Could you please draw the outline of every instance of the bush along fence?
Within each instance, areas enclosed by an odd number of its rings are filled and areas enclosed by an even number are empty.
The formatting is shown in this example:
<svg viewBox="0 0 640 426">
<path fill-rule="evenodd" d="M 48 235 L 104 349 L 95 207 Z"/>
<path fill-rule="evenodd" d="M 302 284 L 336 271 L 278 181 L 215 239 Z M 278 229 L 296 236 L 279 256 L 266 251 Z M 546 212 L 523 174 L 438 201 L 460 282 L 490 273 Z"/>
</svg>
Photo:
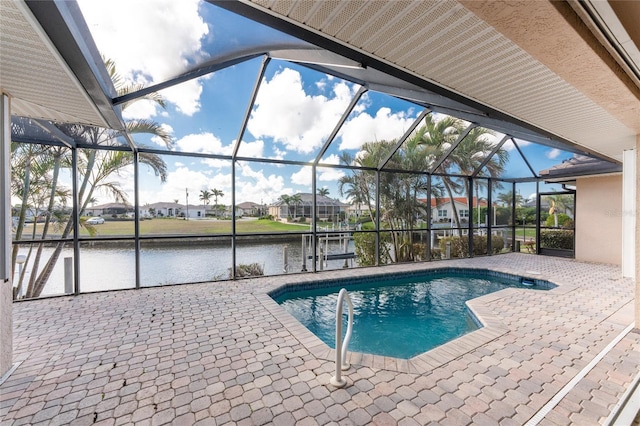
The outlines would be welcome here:
<svg viewBox="0 0 640 426">
<path fill-rule="evenodd" d="M 441 254 L 447 253 L 446 252 L 447 243 L 450 243 L 450 258 L 461 258 L 469 256 L 468 236 L 454 236 L 443 238 L 439 242 Z M 473 255 L 483 255 L 487 254 L 487 236 L 481 235 L 473 235 Z M 492 253 L 495 254 L 500 253 L 504 247 L 504 240 L 502 236 L 492 235 L 491 239 Z"/>
<path fill-rule="evenodd" d="M 565 230 L 560 229 L 556 230 L 540 230 L 540 246 L 544 248 L 563 249 L 569 250 L 573 250 L 574 246 L 574 230 Z"/>
</svg>

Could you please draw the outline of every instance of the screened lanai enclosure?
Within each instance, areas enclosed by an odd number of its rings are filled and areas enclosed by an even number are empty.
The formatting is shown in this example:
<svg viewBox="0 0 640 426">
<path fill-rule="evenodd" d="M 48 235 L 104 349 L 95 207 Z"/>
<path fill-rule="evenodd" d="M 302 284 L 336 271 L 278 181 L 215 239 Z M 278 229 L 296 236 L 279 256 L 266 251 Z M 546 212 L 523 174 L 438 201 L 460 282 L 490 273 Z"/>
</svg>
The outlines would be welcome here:
<svg viewBox="0 0 640 426">
<path fill-rule="evenodd" d="M 231 2 L 203 2 L 188 20 L 168 24 L 160 11 L 133 8 L 114 20 L 92 2 L 82 2 L 49 19 L 53 27 L 58 18 L 76 34 L 56 37 L 81 37 L 89 50 L 105 64 L 104 78 L 125 128 L 98 128 L 69 119 L 67 124 L 14 116 L 11 125 L 11 170 L 14 288 L 14 299 L 174 284 L 232 280 L 247 276 L 319 272 L 323 270 L 496 255 L 508 252 L 572 256 L 574 246 L 575 194 L 570 180 L 559 174 L 541 176 L 540 172 L 580 157 L 609 161 L 567 141 L 425 81 L 419 81 L 318 42 L 313 35 L 275 21 L 237 15 Z M 143 31 L 134 23 L 154 19 L 165 35 Z M 46 5 L 35 6 L 32 13 L 49 13 Z"/>
</svg>

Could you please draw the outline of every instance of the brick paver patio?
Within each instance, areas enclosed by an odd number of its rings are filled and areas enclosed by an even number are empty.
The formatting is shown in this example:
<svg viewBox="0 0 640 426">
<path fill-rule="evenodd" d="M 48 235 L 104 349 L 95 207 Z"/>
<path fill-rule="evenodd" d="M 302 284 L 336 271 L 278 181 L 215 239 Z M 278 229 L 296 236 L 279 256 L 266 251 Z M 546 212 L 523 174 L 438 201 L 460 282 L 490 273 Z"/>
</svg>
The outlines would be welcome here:
<svg viewBox="0 0 640 426">
<path fill-rule="evenodd" d="M 470 424 L 489 425 L 525 424 L 633 321 L 633 281 L 621 278 L 618 267 L 521 254 L 512 254 L 485 258 L 348 270 L 213 283 L 110 292 L 14 303 L 14 360 L 22 363 L 0 388 L 0 418 L 3 425 L 37 424 L 106 425 L 274 424 L 279 425 L 351 424 L 450 425 Z M 348 385 L 340 390 L 328 384 L 334 368 L 331 351 L 264 295 L 284 283 L 432 268 L 445 266 L 484 268 L 547 279 L 560 286 L 548 292 L 509 289 L 474 301 L 471 308 L 490 326 L 408 362 L 354 353 L 350 370 L 345 373 Z M 624 336 L 542 420 L 539 424 L 602 424 L 640 370 L 640 335 L 634 330 Z"/>
</svg>

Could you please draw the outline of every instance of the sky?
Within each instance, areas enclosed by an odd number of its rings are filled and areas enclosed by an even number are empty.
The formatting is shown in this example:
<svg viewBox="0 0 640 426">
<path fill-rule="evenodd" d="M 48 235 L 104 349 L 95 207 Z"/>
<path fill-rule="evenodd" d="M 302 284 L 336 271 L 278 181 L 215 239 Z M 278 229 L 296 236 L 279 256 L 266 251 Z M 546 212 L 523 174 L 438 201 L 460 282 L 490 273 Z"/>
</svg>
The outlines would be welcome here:
<svg viewBox="0 0 640 426">
<path fill-rule="evenodd" d="M 205 2 L 193 0 L 81 0 L 79 4 L 99 51 L 105 57 L 115 61 L 118 72 L 127 82 L 149 86 L 179 75 L 198 64 L 224 56 L 227 52 L 262 42 L 301 43 L 289 36 L 252 22 Z M 356 84 L 288 62 L 274 59 L 268 64 L 237 155 L 242 157 L 304 161 L 313 161 L 359 88 Z M 173 137 L 175 152 L 232 155 L 261 64 L 261 58 L 255 58 L 205 76 L 185 82 L 160 92 L 167 102 L 165 110 L 148 101 L 134 102 L 122 112 L 125 119 L 150 119 L 162 125 Z M 163 155 L 168 168 L 168 179 L 164 184 L 145 166 L 141 166 L 140 204 L 177 200 L 182 203 L 201 204 L 198 199 L 201 191 L 219 189 L 225 194 L 218 199 L 219 204 L 231 204 L 232 173 L 230 161 L 185 156 Z M 356 156 L 364 142 L 399 139 L 421 111 L 420 106 L 381 93 L 367 92 L 360 100 L 322 159 L 322 164 L 339 164 L 339 155 L 346 151 Z M 311 192 L 312 167 L 240 161 L 236 164 L 236 202 L 272 203 L 284 194 Z M 559 150 L 517 141 L 536 171 L 551 167 L 572 155 Z M 317 188 L 329 188 L 329 196 L 346 201 L 338 192 L 337 182 L 346 172 L 340 169 L 318 167 Z M 504 177 L 530 176 L 528 169 L 512 146 L 507 145 L 511 160 Z M 128 194 L 133 194 L 133 168 L 127 168 L 114 178 Z M 158 138 L 135 135 L 136 143 L 158 149 L 167 149 Z M 97 194 L 98 203 L 113 202 L 109 194 Z M 528 198 L 535 187 L 522 185 L 522 195 Z"/>
</svg>

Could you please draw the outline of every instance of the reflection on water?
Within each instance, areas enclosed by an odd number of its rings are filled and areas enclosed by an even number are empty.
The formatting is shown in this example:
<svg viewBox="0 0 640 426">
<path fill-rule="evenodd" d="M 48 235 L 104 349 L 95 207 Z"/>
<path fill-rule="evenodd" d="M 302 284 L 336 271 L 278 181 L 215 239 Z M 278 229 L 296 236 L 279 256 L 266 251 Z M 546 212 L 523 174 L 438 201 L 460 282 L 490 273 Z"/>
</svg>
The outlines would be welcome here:
<svg viewBox="0 0 640 426">
<path fill-rule="evenodd" d="M 158 244 L 146 241 L 141 241 L 140 260 L 140 281 L 142 286 L 149 286 L 201 282 L 228 279 L 232 260 L 231 244 L 229 240 L 221 244 L 187 244 L 175 241 Z M 133 242 L 106 243 L 94 242 L 81 245 L 80 254 L 80 292 L 87 292 L 131 288 L 135 288 L 135 250 Z M 287 272 L 296 273 L 302 271 L 302 249 L 300 240 L 284 242 L 254 242 L 238 241 L 236 248 L 236 264 L 258 263 L 263 266 L 265 275 L 283 274 L 284 260 L 283 248 L 287 245 Z M 73 248 L 64 248 L 42 295 L 64 294 L 64 258 L 73 258 Z M 331 260 L 324 269 L 338 269 L 343 267 L 345 260 Z M 49 260 L 53 247 L 45 247 L 43 251 L 43 259 Z M 338 253 L 340 249 L 338 243 L 330 243 L 329 248 L 330 253 Z M 307 269 L 312 270 L 311 259 L 307 259 Z M 353 251 L 352 242 L 348 251 Z M 353 262 L 349 260 L 349 266 L 354 266 Z"/>
</svg>

